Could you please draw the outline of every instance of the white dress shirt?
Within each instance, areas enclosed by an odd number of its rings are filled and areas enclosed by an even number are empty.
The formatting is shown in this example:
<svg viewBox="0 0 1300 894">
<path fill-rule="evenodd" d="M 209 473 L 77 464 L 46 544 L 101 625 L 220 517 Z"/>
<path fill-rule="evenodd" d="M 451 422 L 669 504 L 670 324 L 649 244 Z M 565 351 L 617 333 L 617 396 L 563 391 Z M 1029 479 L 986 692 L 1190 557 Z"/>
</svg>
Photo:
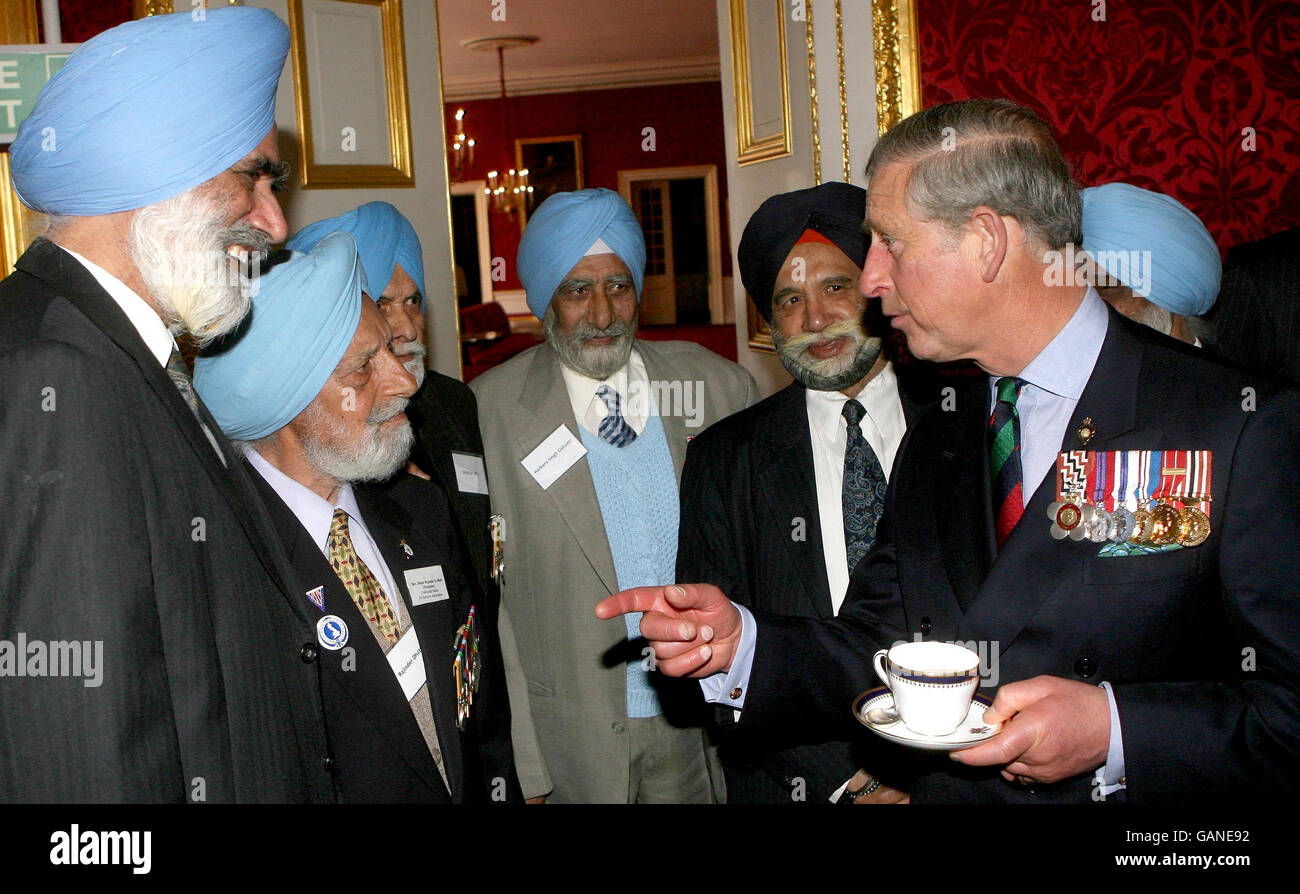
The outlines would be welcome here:
<svg viewBox="0 0 1300 894">
<path fill-rule="evenodd" d="M 650 382 L 642 359 L 634 347 L 627 364 L 604 380 L 595 380 L 561 364 L 561 370 L 575 418 L 581 426 L 598 436 L 600 422 L 609 414 L 606 404 L 596 393 L 600 385 L 608 385 L 619 393 L 622 416 L 638 436 L 643 433 L 650 414 Z"/>
<path fill-rule="evenodd" d="M 349 534 L 358 557 L 372 572 L 382 587 L 400 626 L 402 617 L 402 601 L 398 596 L 394 578 L 369 532 L 362 517 L 351 485 L 345 482 L 340 487 L 333 504 L 275 467 L 250 446 L 245 445 L 244 452 L 250 463 L 293 513 L 328 560 L 328 544 L 334 509 L 343 509 L 349 517 Z"/>
<path fill-rule="evenodd" d="M 825 563 L 833 610 L 837 615 L 845 596 L 850 578 L 843 524 L 843 474 L 847 440 L 847 421 L 841 413 L 848 399 L 842 392 L 807 389 L 806 403 L 813 458 L 817 502 Z M 865 414 L 859 425 L 862 434 L 881 464 L 887 481 L 896 454 L 906 430 L 906 422 L 898 392 L 898 381 L 892 365 L 887 363 L 866 385 L 855 399 L 864 406 Z"/>
<path fill-rule="evenodd" d="M 158 314 L 147 302 L 115 276 L 80 254 L 64 246 L 58 246 L 83 265 L 99 284 L 119 306 L 161 366 L 165 367 L 173 349 L 177 347 L 175 340 Z"/>
</svg>

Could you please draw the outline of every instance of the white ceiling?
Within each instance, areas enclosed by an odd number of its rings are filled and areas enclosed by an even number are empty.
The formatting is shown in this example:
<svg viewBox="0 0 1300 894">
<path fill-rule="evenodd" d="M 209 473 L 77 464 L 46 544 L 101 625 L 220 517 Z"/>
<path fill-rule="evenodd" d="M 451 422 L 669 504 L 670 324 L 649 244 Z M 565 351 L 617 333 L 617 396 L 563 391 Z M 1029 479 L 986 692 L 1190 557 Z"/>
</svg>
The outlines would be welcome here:
<svg viewBox="0 0 1300 894">
<path fill-rule="evenodd" d="M 715 0 L 503 0 L 437 0 L 444 93 L 448 102 L 499 96 L 496 52 L 464 49 L 463 42 L 479 38 L 527 34 L 541 38 L 534 46 L 505 50 L 505 70 L 508 94 L 517 95 L 717 79 L 720 65 Z M 492 21 L 493 9 L 505 6 L 505 22 Z"/>
</svg>

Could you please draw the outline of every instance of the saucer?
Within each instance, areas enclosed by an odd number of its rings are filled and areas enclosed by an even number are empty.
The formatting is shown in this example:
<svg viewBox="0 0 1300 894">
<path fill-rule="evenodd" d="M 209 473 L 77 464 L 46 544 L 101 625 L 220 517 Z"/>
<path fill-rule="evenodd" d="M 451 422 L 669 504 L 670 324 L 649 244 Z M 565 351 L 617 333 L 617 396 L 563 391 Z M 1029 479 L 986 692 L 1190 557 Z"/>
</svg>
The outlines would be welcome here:
<svg viewBox="0 0 1300 894">
<path fill-rule="evenodd" d="M 865 726 L 877 735 L 901 745 L 922 750 L 939 751 L 951 751 L 972 746 L 992 738 L 1000 731 L 1001 723 L 987 724 L 983 722 L 984 711 L 991 706 L 991 700 L 980 694 L 975 695 L 965 720 L 953 732 L 939 736 L 919 734 L 907 727 L 901 720 L 886 724 L 873 723 L 866 718 L 867 712 L 875 708 L 894 709 L 892 693 L 884 686 L 862 693 L 855 701 L 853 707 L 854 716 Z"/>
</svg>

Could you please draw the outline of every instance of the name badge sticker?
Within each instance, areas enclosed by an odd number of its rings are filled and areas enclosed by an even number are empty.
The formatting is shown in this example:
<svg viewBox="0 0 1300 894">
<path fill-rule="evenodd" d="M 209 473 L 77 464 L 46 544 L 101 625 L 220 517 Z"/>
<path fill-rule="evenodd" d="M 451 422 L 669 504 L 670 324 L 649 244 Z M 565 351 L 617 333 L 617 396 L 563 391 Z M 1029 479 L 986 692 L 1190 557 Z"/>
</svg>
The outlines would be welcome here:
<svg viewBox="0 0 1300 894">
<path fill-rule="evenodd" d="M 452 458 L 455 470 L 459 492 L 485 495 L 489 494 L 484 458 L 480 455 L 452 452 Z"/>
<path fill-rule="evenodd" d="M 587 450 L 565 424 L 561 425 L 520 462 L 543 489 L 547 489 L 588 452 Z"/>
<path fill-rule="evenodd" d="M 404 695 L 409 702 L 426 682 L 427 676 L 420 645 L 413 625 L 389 651 L 386 656 L 391 668 L 403 690 Z"/>
<path fill-rule="evenodd" d="M 417 606 L 449 599 L 450 595 L 441 565 L 434 565 L 416 569 L 405 569 L 404 574 L 412 605 Z"/>
</svg>

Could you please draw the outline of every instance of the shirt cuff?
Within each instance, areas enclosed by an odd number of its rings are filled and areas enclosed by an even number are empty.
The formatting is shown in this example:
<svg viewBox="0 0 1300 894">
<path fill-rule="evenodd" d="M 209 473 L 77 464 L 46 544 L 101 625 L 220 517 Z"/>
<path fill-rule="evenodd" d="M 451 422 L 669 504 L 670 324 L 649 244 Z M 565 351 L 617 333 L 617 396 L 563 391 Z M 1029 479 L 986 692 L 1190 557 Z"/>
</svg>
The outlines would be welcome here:
<svg viewBox="0 0 1300 894">
<path fill-rule="evenodd" d="M 1103 682 L 1099 685 L 1107 692 L 1110 718 L 1109 741 L 1106 763 L 1096 771 L 1094 781 L 1102 795 L 1110 795 L 1126 788 L 1125 771 L 1125 761 L 1119 715 L 1112 687 L 1108 682 Z"/>
<path fill-rule="evenodd" d="M 729 672 L 719 672 L 699 681 L 706 702 L 723 706 L 729 706 L 738 712 L 743 707 L 748 688 L 756 644 L 757 633 L 756 622 L 749 610 L 742 605 L 734 604 L 741 617 L 741 631 L 739 643 Z"/>
</svg>

